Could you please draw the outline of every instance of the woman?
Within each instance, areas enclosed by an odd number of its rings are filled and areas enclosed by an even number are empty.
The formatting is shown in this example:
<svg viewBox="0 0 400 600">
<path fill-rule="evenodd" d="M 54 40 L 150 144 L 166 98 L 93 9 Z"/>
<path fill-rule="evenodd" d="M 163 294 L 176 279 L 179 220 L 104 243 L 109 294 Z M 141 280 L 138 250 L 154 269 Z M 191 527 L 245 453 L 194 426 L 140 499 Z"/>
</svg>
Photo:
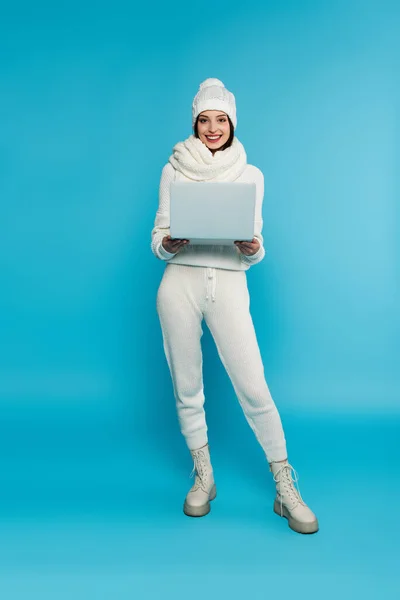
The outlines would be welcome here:
<svg viewBox="0 0 400 600">
<path fill-rule="evenodd" d="M 276 483 L 277 493 L 274 504 L 274 512 L 288 519 L 290 528 L 300 533 L 315 533 L 318 529 L 318 522 L 312 511 L 305 505 L 296 486 L 297 477 L 287 458 L 286 443 L 280 417 L 265 380 L 263 365 L 249 308 L 250 302 L 245 271 L 265 258 L 262 230 L 263 175 L 259 169 L 247 163 L 245 150 L 233 133 L 237 124 L 235 98 L 218 79 L 208 79 L 201 84 L 192 106 L 192 123 L 195 134 L 174 146 L 172 155 L 162 171 L 159 193 L 159 205 L 152 234 L 152 250 L 156 257 L 167 263 L 157 296 L 157 309 L 161 325 L 165 352 L 172 379 L 180 426 L 194 462 L 195 482 L 185 498 L 184 513 L 190 516 L 203 516 L 210 511 L 210 501 L 217 496 L 208 443 L 204 404 L 201 340 L 203 318 L 210 330 L 248 422 L 265 453 Z M 197 246 L 184 239 L 171 239 L 169 228 L 169 195 L 170 183 L 175 180 L 212 182 L 219 181 L 256 182 L 256 205 L 255 234 L 252 242 L 235 241 L 231 246 Z"/>
</svg>

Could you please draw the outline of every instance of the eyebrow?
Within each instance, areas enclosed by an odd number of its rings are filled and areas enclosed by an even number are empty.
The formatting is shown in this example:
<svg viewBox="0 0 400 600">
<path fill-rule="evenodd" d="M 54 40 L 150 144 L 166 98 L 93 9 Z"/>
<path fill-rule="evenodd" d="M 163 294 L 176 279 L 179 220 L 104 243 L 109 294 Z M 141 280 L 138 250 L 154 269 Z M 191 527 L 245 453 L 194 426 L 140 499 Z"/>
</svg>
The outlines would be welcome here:
<svg viewBox="0 0 400 600">
<path fill-rule="evenodd" d="M 217 118 L 221 117 L 225 117 L 228 115 L 224 114 L 220 114 L 215 117 Z M 199 115 L 199 118 L 209 118 L 208 116 L 204 115 L 200 114 L 202 115 Z"/>
</svg>

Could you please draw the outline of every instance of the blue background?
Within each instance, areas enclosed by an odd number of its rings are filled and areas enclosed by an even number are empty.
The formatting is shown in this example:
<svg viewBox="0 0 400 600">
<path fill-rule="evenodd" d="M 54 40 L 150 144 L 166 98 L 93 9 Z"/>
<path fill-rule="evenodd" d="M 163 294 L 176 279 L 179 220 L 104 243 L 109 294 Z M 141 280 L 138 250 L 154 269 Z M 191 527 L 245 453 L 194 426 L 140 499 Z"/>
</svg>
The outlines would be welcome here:
<svg viewBox="0 0 400 600">
<path fill-rule="evenodd" d="M 399 598 L 400 582 L 396 569 L 400 529 L 396 512 L 399 504 L 400 282 L 399 3 L 392 1 L 220 2 L 193 7 L 185 2 L 139 5 L 118 0 L 111 3 L 69 2 L 66 8 L 47 2 L 3 4 L 0 9 L 0 448 L 2 459 L 0 506 L 0 594 L 8 600 L 23 599 L 211 597 L 292 598 Z M 272 512 L 273 487 L 267 464 L 244 419 L 208 331 L 204 338 L 204 372 L 209 432 L 219 493 L 210 515 L 200 520 L 184 518 L 182 507 L 192 465 L 177 424 L 170 380 L 154 302 L 164 265 L 150 253 L 150 235 L 158 204 L 159 176 L 174 144 L 191 134 L 191 102 L 201 80 L 217 76 L 235 93 L 238 111 L 238 134 L 252 163 L 265 173 L 264 224 L 266 259 L 248 272 L 252 311 L 269 386 L 284 420 L 291 462 L 299 472 L 301 492 L 320 518 L 321 530 L 316 536 L 298 536 Z"/>
</svg>

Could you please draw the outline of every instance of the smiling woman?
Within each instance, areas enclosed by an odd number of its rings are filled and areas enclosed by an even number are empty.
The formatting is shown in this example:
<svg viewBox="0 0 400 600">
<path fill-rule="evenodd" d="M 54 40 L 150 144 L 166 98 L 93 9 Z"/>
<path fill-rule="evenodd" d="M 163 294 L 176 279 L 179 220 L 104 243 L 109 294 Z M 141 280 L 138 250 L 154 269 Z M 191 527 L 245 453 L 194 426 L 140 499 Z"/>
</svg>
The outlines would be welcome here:
<svg viewBox="0 0 400 600">
<path fill-rule="evenodd" d="M 219 111 L 209 110 L 207 111 L 203 111 L 197 118 L 194 128 L 194 135 L 202 141 L 210 150 L 213 154 L 218 150 L 222 151 L 231 146 L 234 136 L 234 127 L 228 115 Z"/>
<path fill-rule="evenodd" d="M 152 249 L 155 256 L 167 263 L 157 295 L 157 308 L 163 336 L 164 348 L 172 379 L 179 422 L 188 447 L 192 454 L 196 476 L 194 485 L 187 494 L 184 505 L 185 514 L 198 517 L 206 515 L 210 510 L 210 501 L 216 497 L 216 488 L 209 450 L 204 404 L 205 400 L 202 373 L 202 352 L 201 348 L 202 322 L 204 319 L 216 343 L 220 357 L 228 373 L 249 424 L 265 453 L 276 483 L 277 491 L 274 506 L 275 512 L 289 520 L 290 527 L 299 533 L 312 533 L 318 531 L 318 523 L 314 514 L 303 501 L 293 479 L 294 470 L 287 460 L 286 442 L 279 413 L 270 393 L 264 375 L 264 370 L 250 310 L 246 271 L 264 258 L 262 228 L 263 174 L 257 167 L 248 164 L 244 147 L 234 134 L 236 123 L 236 100 L 219 79 L 208 79 L 201 84 L 192 104 L 192 123 L 194 135 L 174 146 L 172 153 L 161 174 L 159 205 L 152 234 Z M 190 244 L 190 240 L 170 239 L 170 185 L 175 180 L 198 182 L 239 182 L 256 184 L 256 201 L 254 237 L 250 242 L 237 241 L 225 247 Z"/>
</svg>

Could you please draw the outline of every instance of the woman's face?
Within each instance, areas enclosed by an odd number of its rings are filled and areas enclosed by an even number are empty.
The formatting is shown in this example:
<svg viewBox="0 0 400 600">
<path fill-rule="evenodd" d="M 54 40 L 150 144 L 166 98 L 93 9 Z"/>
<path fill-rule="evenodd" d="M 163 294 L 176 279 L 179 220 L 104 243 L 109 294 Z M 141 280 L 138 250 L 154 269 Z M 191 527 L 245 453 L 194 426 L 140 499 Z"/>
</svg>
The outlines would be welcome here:
<svg viewBox="0 0 400 600">
<path fill-rule="evenodd" d="M 226 114 L 220 111 L 212 110 L 208 110 L 200 113 L 197 124 L 197 130 L 200 140 L 213 152 L 219 149 L 228 141 L 230 134 L 230 126 L 228 118 Z"/>
</svg>

